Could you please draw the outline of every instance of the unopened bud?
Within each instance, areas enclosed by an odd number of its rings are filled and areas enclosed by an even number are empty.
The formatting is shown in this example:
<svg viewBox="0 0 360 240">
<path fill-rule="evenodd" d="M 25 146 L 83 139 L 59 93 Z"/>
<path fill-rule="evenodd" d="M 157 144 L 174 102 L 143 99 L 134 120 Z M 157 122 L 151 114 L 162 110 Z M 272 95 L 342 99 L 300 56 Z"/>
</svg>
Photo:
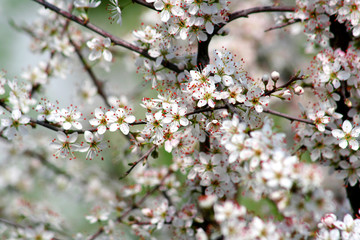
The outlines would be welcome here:
<svg viewBox="0 0 360 240">
<path fill-rule="evenodd" d="M 277 71 L 273 71 L 271 74 L 271 78 L 275 83 L 278 79 L 279 81 L 280 75 Z"/>
<path fill-rule="evenodd" d="M 266 89 L 266 87 L 269 82 L 269 76 L 266 74 L 265 73 L 262 77 L 262 82 L 264 83 L 265 87 Z"/>
<path fill-rule="evenodd" d="M 302 95 L 304 92 L 304 90 L 301 86 L 297 85 L 295 86 L 294 87 L 294 93 L 298 95 Z"/>
<path fill-rule="evenodd" d="M 282 94 L 282 98 L 283 97 L 285 101 L 290 101 L 291 100 L 293 95 L 292 94 L 290 90 L 289 89 L 285 90 Z"/>
</svg>

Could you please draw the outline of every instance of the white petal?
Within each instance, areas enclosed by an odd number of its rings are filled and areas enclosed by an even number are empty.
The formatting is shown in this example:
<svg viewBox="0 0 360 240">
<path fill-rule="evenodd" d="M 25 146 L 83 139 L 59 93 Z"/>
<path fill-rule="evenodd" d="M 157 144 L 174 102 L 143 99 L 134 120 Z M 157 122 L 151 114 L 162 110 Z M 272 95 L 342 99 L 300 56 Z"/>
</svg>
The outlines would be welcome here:
<svg viewBox="0 0 360 240">
<path fill-rule="evenodd" d="M 92 142 L 93 140 L 93 135 L 90 131 L 86 131 L 85 130 L 84 137 L 87 142 Z"/>
<path fill-rule="evenodd" d="M 342 139 L 341 141 L 340 139 L 339 146 L 343 149 L 344 149 L 348 146 L 348 142 L 344 139 Z"/>
<path fill-rule="evenodd" d="M 342 128 L 345 133 L 350 133 L 352 129 L 352 125 L 351 125 L 350 121 L 346 120 L 343 122 L 343 124 Z"/>
<path fill-rule="evenodd" d="M 123 134 L 127 135 L 129 132 L 129 128 L 128 124 L 124 124 L 124 123 L 120 125 L 120 130 L 121 130 Z"/>
<path fill-rule="evenodd" d="M 339 139 L 344 137 L 345 135 L 345 134 L 342 130 L 338 129 L 334 129 L 333 131 L 332 129 L 332 134 L 335 138 L 339 138 Z"/>
<path fill-rule="evenodd" d="M 103 52 L 104 59 L 109 62 L 113 61 L 112 60 L 112 54 L 109 50 L 105 49 Z"/>
</svg>

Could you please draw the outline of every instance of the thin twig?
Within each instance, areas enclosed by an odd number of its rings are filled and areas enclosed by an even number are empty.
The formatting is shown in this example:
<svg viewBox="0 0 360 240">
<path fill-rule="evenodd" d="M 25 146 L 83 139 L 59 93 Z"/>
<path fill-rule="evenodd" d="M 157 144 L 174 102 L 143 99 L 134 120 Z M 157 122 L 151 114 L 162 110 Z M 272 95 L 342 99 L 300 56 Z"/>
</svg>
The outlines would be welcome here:
<svg viewBox="0 0 360 240">
<path fill-rule="evenodd" d="M 74 46 L 75 50 L 75 51 L 86 71 L 90 77 L 95 86 L 96 86 L 98 94 L 103 98 L 103 100 L 107 106 L 107 107 L 111 107 L 110 103 L 109 103 L 106 95 L 103 89 L 103 82 L 102 82 L 98 79 L 90 66 L 86 61 L 83 55 L 82 54 L 80 49 L 75 42 L 74 43 L 69 35 L 69 40 L 72 45 Z"/>
<path fill-rule="evenodd" d="M 301 76 L 299 76 L 299 73 L 296 74 L 289 79 L 289 81 L 282 85 L 278 87 L 275 87 L 274 89 L 267 91 L 266 90 L 264 94 L 262 95 L 267 96 L 268 96 L 275 92 L 283 89 L 288 87 L 289 86 L 294 82 L 298 80 L 303 80 L 307 77 L 303 75 Z"/>
<path fill-rule="evenodd" d="M 280 29 L 296 23 L 301 22 L 301 20 L 299 19 L 293 19 L 289 20 L 289 21 L 273 27 L 266 29 L 265 32 L 271 31 L 276 29 Z"/>
<path fill-rule="evenodd" d="M 110 38 L 112 42 L 116 45 L 118 45 L 137 53 L 151 60 L 155 61 L 156 59 L 150 56 L 147 50 L 143 49 L 124 40 L 117 37 L 87 21 L 80 18 L 68 12 L 63 10 L 52 4 L 44 0 L 32 0 L 34 1 L 45 7 L 70 20 L 77 23 L 82 26 L 104 37 L 106 37 Z M 184 71 L 180 69 L 174 64 L 165 60 L 163 60 L 162 65 L 167 68 L 178 73 Z"/>
<path fill-rule="evenodd" d="M 27 227 L 20 224 L 16 223 L 3 218 L 0 218 L 0 222 L 5 224 L 9 226 L 11 226 L 17 228 L 25 228 Z"/>
<path fill-rule="evenodd" d="M 24 155 L 37 158 L 43 165 L 47 167 L 55 173 L 58 174 L 63 175 L 67 178 L 69 179 L 73 179 L 73 177 L 65 171 L 64 170 L 60 168 L 48 161 L 45 157 L 38 153 L 28 150 L 27 149 L 24 153 Z"/>
<path fill-rule="evenodd" d="M 138 164 L 143 161 L 146 160 L 155 149 L 156 147 L 156 145 L 154 145 L 144 154 L 136 161 L 132 163 L 131 164 L 130 170 L 129 168 L 126 172 L 125 172 L 123 176 L 120 177 L 120 179 L 122 179 L 129 175 L 130 173 L 137 165 Z"/>
</svg>

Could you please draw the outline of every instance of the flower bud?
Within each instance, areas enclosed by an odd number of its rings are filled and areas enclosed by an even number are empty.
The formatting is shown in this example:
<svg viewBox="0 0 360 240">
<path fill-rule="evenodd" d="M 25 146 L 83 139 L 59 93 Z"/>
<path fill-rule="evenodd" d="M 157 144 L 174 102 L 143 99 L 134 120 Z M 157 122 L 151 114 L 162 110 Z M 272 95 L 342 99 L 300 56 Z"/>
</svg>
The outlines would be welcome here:
<svg viewBox="0 0 360 240">
<path fill-rule="evenodd" d="M 301 86 L 297 85 L 295 86 L 294 87 L 294 93 L 298 95 L 302 95 L 304 92 L 304 90 Z"/>
<path fill-rule="evenodd" d="M 271 79 L 275 82 L 280 78 L 280 74 L 276 71 L 273 71 L 271 74 Z"/>
<path fill-rule="evenodd" d="M 293 95 L 292 94 L 290 90 L 288 89 L 287 89 L 282 93 L 282 97 L 283 97 L 285 101 L 290 101 L 291 100 Z"/>
</svg>

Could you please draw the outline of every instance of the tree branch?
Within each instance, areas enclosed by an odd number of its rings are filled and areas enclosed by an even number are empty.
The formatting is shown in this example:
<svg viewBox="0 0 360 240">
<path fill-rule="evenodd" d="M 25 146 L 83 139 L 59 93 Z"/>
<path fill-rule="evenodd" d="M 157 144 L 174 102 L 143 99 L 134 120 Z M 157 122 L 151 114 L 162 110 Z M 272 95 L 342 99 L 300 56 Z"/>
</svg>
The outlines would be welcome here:
<svg viewBox="0 0 360 240">
<path fill-rule="evenodd" d="M 156 146 L 157 145 L 154 145 L 144 154 L 136 161 L 132 163 L 130 169 L 126 171 L 124 175 L 119 178 L 122 179 L 129 175 L 130 173 L 137 165 L 138 164 L 143 161 L 147 159 L 151 153 L 155 150 Z"/>
<path fill-rule="evenodd" d="M 95 86 L 96 86 L 98 94 L 102 97 L 107 107 L 111 107 L 111 106 L 108 101 L 107 97 L 103 89 L 103 82 L 100 81 L 95 75 L 95 74 L 92 69 L 86 61 L 81 52 L 80 48 L 72 40 L 70 36 L 69 35 L 69 40 L 72 45 L 74 46 L 75 50 L 75 51 L 86 71 L 90 77 Z"/>
<path fill-rule="evenodd" d="M 155 61 L 156 59 L 150 56 L 147 51 L 132 44 L 113 35 L 89 22 L 82 19 L 66 11 L 62 10 L 56 6 L 44 0 L 32 0 L 34 1 L 45 7 L 70 20 L 77 23 L 82 26 L 104 37 L 106 37 L 110 38 L 112 42 L 116 45 L 118 45 L 137 53 L 151 60 Z M 174 64 L 163 59 L 162 64 L 162 65 L 167 68 L 178 73 L 184 71 L 180 69 Z"/>
</svg>

